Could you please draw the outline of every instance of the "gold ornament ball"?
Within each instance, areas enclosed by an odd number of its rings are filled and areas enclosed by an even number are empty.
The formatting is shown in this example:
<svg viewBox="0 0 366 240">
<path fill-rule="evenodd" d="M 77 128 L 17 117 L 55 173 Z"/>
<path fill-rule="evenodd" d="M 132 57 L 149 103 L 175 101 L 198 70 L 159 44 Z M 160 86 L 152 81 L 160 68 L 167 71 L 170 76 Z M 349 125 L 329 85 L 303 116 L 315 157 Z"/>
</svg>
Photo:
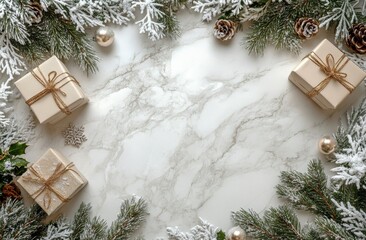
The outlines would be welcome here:
<svg viewBox="0 0 366 240">
<path fill-rule="evenodd" d="M 336 141 L 333 137 L 329 136 L 325 136 L 320 139 L 318 147 L 320 152 L 325 155 L 329 155 L 333 153 L 335 151 L 336 147 Z"/>
<path fill-rule="evenodd" d="M 244 230 L 238 226 L 232 228 L 228 231 L 227 240 L 245 240 L 246 238 Z"/>
<path fill-rule="evenodd" d="M 95 35 L 95 39 L 98 45 L 103 47 L 107 47 L 111 45 L 114 41 L 114 34 L 113 30 L 107 27 L 101 27 L 96 31 Z"/>
</svg>

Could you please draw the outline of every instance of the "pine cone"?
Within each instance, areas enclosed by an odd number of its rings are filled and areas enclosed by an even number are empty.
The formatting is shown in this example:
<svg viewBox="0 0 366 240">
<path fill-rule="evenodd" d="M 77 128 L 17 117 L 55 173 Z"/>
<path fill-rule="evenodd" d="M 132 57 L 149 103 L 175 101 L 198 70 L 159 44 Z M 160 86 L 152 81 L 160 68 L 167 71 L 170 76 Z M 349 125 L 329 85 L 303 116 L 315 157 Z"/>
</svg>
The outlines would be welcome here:
<svg viewBox="0 0 366 240">
<path fill-rule="evenodd" d="M 299 18 L 296 22 L 294 27 L 297 34 L 300 38 L 306 39 L 310 38 L 314 36 L 318 33 L 319 29 L 319 23 L 317 20 L 310 18 L 305 17 L 303 18 Z"/>
<path fill-rule="evenodd" d="M 31 23 L 40 23 L 42 19 L 43 15 L 43 9 L 39 1 L 31 1 L 31 2 L 28 6 L 29 10 L 31 13 L 32 14 L 31 19 Z"/>
<path fill-rule="evenodd" d="M 5 184 L 2 189 L 2 200 L 4 200 L 8 198 L 19 199 L 21 199 L 21 193 L 18 187 L 13 183 L 8 183 L 10 184 Z"/>
<path fill-rule="evenodd" d="M 214 28 L 214 36 L 218 39 L 224 41 L 226 41 L 232 39 L 236 33 L 237 25 L 234 21 L 222 19 L 220 19 L 216 21 Z"/>
<path fill-rule="evenodd" d="M 349 29 L 349 34 L 347 38 L 346 37 L 346 42 L 347 46 L 356 52 L 362 54 L 366 53 L 366 25 L 361 23 L 354 25 L 353 26 L 353 27 Z"/>
</svg>

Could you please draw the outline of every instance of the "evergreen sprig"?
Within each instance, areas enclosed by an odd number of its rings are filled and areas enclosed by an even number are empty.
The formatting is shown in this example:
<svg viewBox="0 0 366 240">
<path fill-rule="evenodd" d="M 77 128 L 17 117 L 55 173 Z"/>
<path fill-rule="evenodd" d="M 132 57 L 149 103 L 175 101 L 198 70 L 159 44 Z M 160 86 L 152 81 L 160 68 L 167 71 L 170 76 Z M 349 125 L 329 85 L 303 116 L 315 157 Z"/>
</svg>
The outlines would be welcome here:
<svg viewBox="0 0 366 240">
<path fill-rule="evenodd" d="M 309 163 L 307 173 L 301 173 L 297 171 L 287 171 L 281 172 L 280 179 L 280 184 L 276 187 L 278 196 L 289 201 L 294 208 L 307 211 L 324 216 L 331 219 L 336 220 L 339 218 L 335 207 L 332 201 L 332 197 L 333 189 L 328 187 L 327 177 L 319 160 L 314 160 Z"/>
<path fill-rule="evenodd" d="M 106 221 L 98 217 L 91 218 L 91 205 L 82 203 L 74 217 L 73 221 L 69 222 L 66 218 L 59 218 L 52 222 L 47 223 L 43 221 L 45 217 L 45 213 L 37 206 L 27 208 L 21 200 L 12 200 L 8 199 L 0 206 L 0 239 L 12 239 L 27 240 L 31 239 L 40 240 L 60 239 L 81 240 L 117 240 L 130 239 L 131 235 L 138 229 L 145 220 L 147 213 L 147 206 L 145 200 L 134 197 L 124 201 L 121 206 L 120 212 L 117 218 L 112 224 L 110 228 L 108 228 Z"/>
<path fill-rule="evenodd" d="M 329 5 L 319 0 L 293 0 L 290 4 L 285 1 L 275 1 L 269 0 L 266 4 L 265 8 L 260 17 L 253 21 L 247 38 L 245 41 L 246 48 L 251 52 L 258 54 L 262 54 L 264 50 L 268 45 L 272 45 L 278 49 L 286 49 L 291 52 L 298 53 L 301 47 L 301 39 L 296 34 L 294 30 L 294 25 L 298 18 L 303 17 L 311 17 L 317 19 L 325 14 L 330 10 Z"/>
<path fill-rule="evenodd" d="M 130 199 L 123 202 L 116 220 L 112 224 L 110 228 L 107 233 L 107 240 L 124 240 L 129 238 L 133 232 L 134 232 L 138 229 L 142 222 L 144 222 L 147 215 L 147 206 L 144 200 L 140 198 L 135 197 Z"/>
</svg>

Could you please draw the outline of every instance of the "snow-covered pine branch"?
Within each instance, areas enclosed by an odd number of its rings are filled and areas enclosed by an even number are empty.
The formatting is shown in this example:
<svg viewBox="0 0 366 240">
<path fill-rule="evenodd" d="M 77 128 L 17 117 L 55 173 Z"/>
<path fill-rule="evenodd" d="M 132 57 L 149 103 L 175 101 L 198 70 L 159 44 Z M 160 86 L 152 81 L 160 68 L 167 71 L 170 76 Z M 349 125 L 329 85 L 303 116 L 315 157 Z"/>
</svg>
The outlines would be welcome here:
<svg viewBox="0 0 366 240">
<path fill-rule="evenodd" d="M 102 10 L 103 8 L 102 16 L 104 23 L 112 22 L 112 23 L 120 25 L 124 25 L 128 23 L 130 20 L 135 18 L 134 11 L 132 7 L 132 0 L 114 0 L 104 1 L 102 0 Z"/>
<path fill-rule="evenodd" d="M 366 116 L 361 116 L 358 120 L 354 125 L 352 129 L 352 134 L 347 135 L 348 141 L 350 147 L 342 149 L 340 152 L 335 154 L 336 161 L 334 162 L 339 166 L 331 170 L 337 174 L 331 178 L 336 182 L 339 188 L 342 184 L 350 185 L 348 184 L 355 184 L 357 188 L 364 187 L 364 179 L 366 172 Z"/>
<path fill-rule="evenodd" d="M 0 34 L 0 65 L 1 73 L 7 75 L 9 79 L 13 79 L 15 75 L 19 75 L 22 71 L 26 69 L 26 66 L 23 60 L 23 57 L 17 53 L 17 49 L 12 43 L 10 38 L 5 33 L 1 33 L 3 34 Z"/>
<path fill-rule="evenodd" d="M 320 18 L 320 27 L 324 27 L 328 29 L 333 21 L 338 22 L 337 27 L 336 25 L 335 39 L 344 39 L 348 34 L 348 30 L 352 25 L 352 24 L 357 22 L 358 20 L 355 7 L 356 8 L 359 2 L 359 0 L 344 0 L 341 7 L 337 8 L 334 8 L 330 13 L 325 16 Z"/>
<path fill-rule="evenodd" d="M 0 124 L 0 148 L 2 149 L 6 149 L 13 143 L 18 141 L 25 142 L 29 142 L 34 136 L 34 132 L 35 122 L 34 122 L 32 117 L 31 116 L 18 120 L 13 119 L 15 118 L 6 118 L 7 124 L 6 126 L 1 126 Z"/>
<path fill-rule="evenodd" d="M 54 7 L 56 13 L 61 15 L 65 19 L 71 20 L 75 25 L 77 30 L 84 32 L 86 27 L 90 27 L 99 26 L 103 25 L 103 22 L 93 16 L 95 12 L 100 12 L 102 3 L 99 1 L 87 0 L 83 0 L 75 2 L 74 0 L 41 0 L 43 6 L 47 7 L 49 8 L 44 10 L 50 10 L 50 6 Z"/>
<path fill-rule="evenodd" d="M 71 229 L 69 224 L 67 224 L 65 219 L 61 218 L 56 223 L 48 225 L 46 235 L 39 240 L 66 240 L 70 239 L 71 235 L 73 231 Z"/>
<path fill-rule="evenodd" d="M 160 23 L 159 20 L 160 19 L 164 16 L 164 12 L 159 9 L 163 7 L 163 4 L 159 3 L 155 0 L 140 0 L 136 1 L 133 1 L 132 8 L 139 7 L 141 13 L 144 17 L 140 20 L 135 23 L 138 24 L 140 28 L 140 33 L 147 33 L 149 38 L 153 41 L 161 39 L 165 37 L 164 31 L 165 27 L 164 24 Z"/>
<path fill-rule="evenodd" d="M 342 217 L 342 224 L 343 226 L 346 230 L 351 232 L 360 239 L 366 239 L 366 234 L 365 236 L 366 228 L 366 213 L 362 210 L 358 210 L 348 202 L 345 205 L 343 202 L 339 203 L 334 200 L 332 200 L 335 205 L 337 206 L 337 211 L 341 213 L 340 214 Z"/>
<path fill-rule="evenodd" d="M 194 0 L 193 3 L 192 9 L 195 11 L 203 14 L 202 19 L 204 21 L 210 21 L 215 17 L 222 13 L 223 9 L 228 10 L 230 10 L 232 15 L 238 15 L 242 9 L 246 8 L 247 7 L 253 3 L 253 0 Z"/>
<path fill-rule="evenodd" d="M 219 231 L 219 229 L 206 221 L 200 218 L 200 224 L 194 227 L 188 232 L 185 233 L 180 231 L 177 226 L 173 228 L 171 227 L 167 228 L 167 233 L 169 237 L 170 240 L 216 240 L 217 238 L 217 234 Z"/>
<path fill-rule="evenodd" d="M 9 85 L 10 80 L 9 80 L 0 84 L 0 127 L 4 127 L 8 125 L 10 122 L 10 121 L 5 115 L 4 111 L 3 111 L 7 106 L 7 104 L 8 96 L 12 94 L 12 92 Z"/>
<path fill-rule="evenodd" d="M 21 44 L 25 44 L 28 40 L 28 35 L 26 25 L 29 21 L 25 12 L 25 8 L 20 5 L 19 1 L 1 1 L 0 4 L 0 65 L 1 73 L 4 73 L 11 79 L 20 72 L 25 69 L 25 64 L 21 56 L 17 52 L 16 47 L 12 44 L 11 40 L 15 40 L 17 42 Z"/>
</svg>

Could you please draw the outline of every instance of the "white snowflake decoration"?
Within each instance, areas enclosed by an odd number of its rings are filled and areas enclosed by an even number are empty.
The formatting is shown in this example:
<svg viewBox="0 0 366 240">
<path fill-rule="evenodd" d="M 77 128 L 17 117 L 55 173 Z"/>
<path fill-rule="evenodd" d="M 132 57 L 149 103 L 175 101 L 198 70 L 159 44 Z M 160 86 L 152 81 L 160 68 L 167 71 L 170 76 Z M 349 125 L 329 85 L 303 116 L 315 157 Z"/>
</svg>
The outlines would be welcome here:
<svg viewBox="0 0 366 240">
<path fill-rule="evenodd" d="M 85 130 L 83 126 L 78 127 L 70 123 L 68 127 L 64 130 L 62 132 L 63 137 L 64 135 L 65 141 L 65 145 L 70 145 L 79 148 L 83 143 L 87 141 L 87 139 L 85 135 L 84 134 L 84 130 Z"/>
</svg>

